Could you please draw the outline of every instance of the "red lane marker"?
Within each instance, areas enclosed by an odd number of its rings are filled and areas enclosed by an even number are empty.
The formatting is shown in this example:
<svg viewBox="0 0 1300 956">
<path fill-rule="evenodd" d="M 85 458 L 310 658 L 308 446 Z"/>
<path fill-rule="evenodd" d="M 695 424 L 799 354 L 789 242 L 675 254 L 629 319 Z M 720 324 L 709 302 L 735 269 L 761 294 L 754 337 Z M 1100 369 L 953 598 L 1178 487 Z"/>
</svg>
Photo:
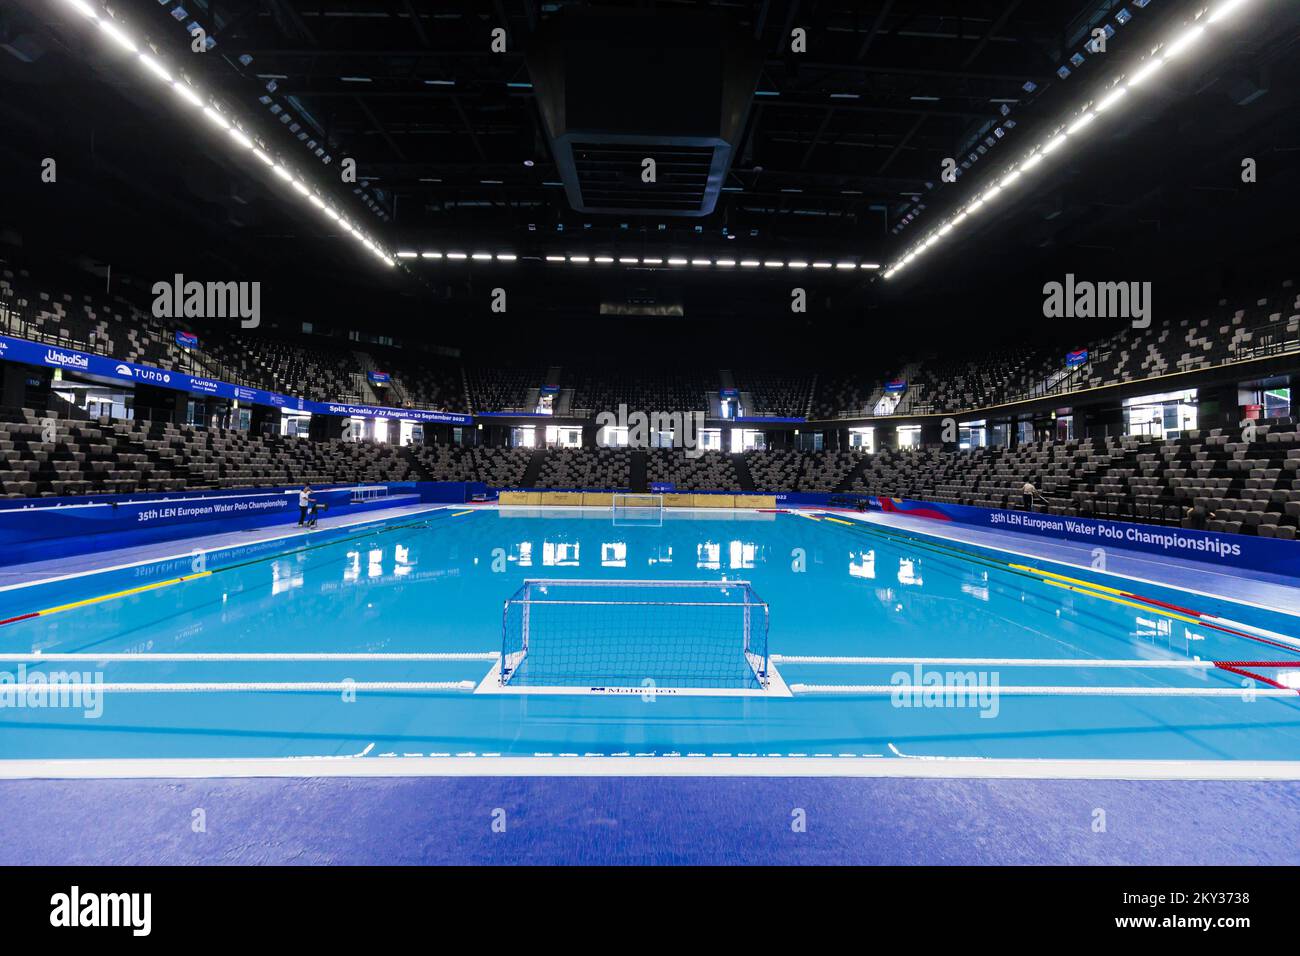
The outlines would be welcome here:
<svg viewBox="0 0 1300 956">
<path fill-rule="evenodd" d="M 1215 666 L 1224 670 L 1259 681 L 1277 689 L 1292 690 L 1300 695 L 1300 689 L 1291 688 L 1255 672 L 1236 666 L 1231 662 L 1224 662 L 1214 661 Z"/>
<path fill-rule="evenodd" d="M 1198 611 L 1173 604 L 1146 597 L 1128 592 L 1124 592 L 1125 596 L 1147 603 L 1173 610 L 1200 618 L 1204 616 L 1203 612 Z"/>
<path fill-rule="evenodd" d="M 1290 660 L 1286 661 L 1215 661 L 1216 666 L 1228 665 L 1236 667 L 1270 667 L 1285 668 L 1300 667 L 1300 660 Z"/>
<path fill-rule="evenodd" d="M 0 626 L 2 626 L 24 620 L 34 618 L 40 616 L 40 612 L 31 612 L 29 613 L 1 620 L 0 621 Z"/>
</svg>

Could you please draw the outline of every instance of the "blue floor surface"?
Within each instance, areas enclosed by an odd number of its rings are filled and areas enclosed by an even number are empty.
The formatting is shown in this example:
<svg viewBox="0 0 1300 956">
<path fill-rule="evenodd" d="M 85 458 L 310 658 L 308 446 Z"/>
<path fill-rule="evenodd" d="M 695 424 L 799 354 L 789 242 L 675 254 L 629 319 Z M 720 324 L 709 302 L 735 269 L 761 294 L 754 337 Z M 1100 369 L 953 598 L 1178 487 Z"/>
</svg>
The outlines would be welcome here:
<svg viewBox="0 0 1300 956">
<path fill-rule="evenodd" d="M 1191 865 L 1226 864 L 1297 865 L 1300 861 L 1300 783 L 814 778 L 533 778 L 397 778 L 7 781 L 0 784 L 0 864 L 686 864 Z M 199 809 L 207 832 L 194 832 Z"/>
</svg>

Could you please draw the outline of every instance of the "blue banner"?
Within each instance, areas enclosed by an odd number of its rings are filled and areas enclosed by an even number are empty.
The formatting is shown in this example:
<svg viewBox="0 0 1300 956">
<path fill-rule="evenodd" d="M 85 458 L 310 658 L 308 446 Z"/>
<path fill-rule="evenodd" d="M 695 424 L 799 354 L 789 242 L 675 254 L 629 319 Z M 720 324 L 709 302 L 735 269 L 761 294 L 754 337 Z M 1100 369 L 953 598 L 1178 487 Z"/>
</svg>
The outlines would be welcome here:
<svg viewBox="0 0 1300 956">
<path fill-rule="evenodd" d="M 367 373 L 370 382 L 378 384 L 386 384 L 390 382 L 391 378 L 390 373 L 379 371 L 371 371 Z"/>
<path fill-rule="evenodd" d="M 184 348 L 197 350 L 200 344 L 198 336 L 193 333 L 177 330 L 175 333 L 175 340 L 177 345 Z"/>
<path fill-rule="evenodd" d="M 117 381 L 127 381 L 261 405 L 316 414 L 382 419 L 397 419 L 426 423 L 468 425 L 473 423 L 473 417 L 464 414 L 416 409 L 404 409 L 312 401 L 302 398 L 117 360 L 101 356 L 0 335 L 0 360 L 64 369 L 78 374 Z"/>
<path fill-rule="evenodd" d="M 1065 360 L 1067 367 L 1077 367 L 1087 363 L 1089 358 L 1089 351 L 1086 349 L 1068 352 Z"/>
<path fill-rule="evenodd" d="M 886 382 L 883 389 L 887 393 L 899 393 L 907 390 L 909 384 L 904 380 L 899 379 Z"/>
</svg>

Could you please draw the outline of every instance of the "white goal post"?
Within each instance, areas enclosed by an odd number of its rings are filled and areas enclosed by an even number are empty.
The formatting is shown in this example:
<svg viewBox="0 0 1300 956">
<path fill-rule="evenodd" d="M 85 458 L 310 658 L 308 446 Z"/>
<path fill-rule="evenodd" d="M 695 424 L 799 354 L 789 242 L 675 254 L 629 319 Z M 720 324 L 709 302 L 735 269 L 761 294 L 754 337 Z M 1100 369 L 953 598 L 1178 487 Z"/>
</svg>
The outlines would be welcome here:
<svg viewBox="0 0 1300 956">
<path fill-rule="evenodd" d="M 769 690 L 768 606 L 746 581 L 529 579 L 505 602 L 498 688 L 524 692 L 647 692 L 651 689 L 674 694 L 763 694 Z"/>
<path fill-rule="evenodd" d="M 642 511 L 661 512 L 664 507 L 664 494 L 614 492 L 612 496 L 611 508 L 613 512 Z"/>
</svg>

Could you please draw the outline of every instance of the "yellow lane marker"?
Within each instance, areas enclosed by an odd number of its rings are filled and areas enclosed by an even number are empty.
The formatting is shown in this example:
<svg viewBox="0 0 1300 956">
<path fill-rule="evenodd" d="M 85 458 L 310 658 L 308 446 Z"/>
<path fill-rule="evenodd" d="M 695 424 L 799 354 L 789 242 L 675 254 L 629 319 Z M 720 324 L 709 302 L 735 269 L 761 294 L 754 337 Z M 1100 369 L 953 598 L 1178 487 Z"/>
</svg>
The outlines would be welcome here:
<svg viewBox="0 0 1300 956">
<path fill-rule="evenodd" d="M 94 597 L 49 608 L 37 612 L 40 617 L 68 610 L 95 604 L 114 599 L 124 597 L 210 576 L 212 571 L 204 571 L 194 574 L 180 577 Z"/>
<path fill-rule="evenodd" d="M 1048 578 L 1052 578 L 1087 587 L 1110 594 L 1122 596 L 1128 592 L 1122 590 L 1067 576 L 1027 566 L 1016 564 L 1009 564 L 1008 566 L 1016 569 L 1025 571 Z"/>
<path fill-rule="evenodd" d="M 1088 596 L 1098 598 L 1184 622 L 1200 626 L 1205 625 L 1202 621 L 1164 609 L 1117 598 L 1110 595 L 1096 592 L 1051 580 L 1045 580 L 1043 583 L 1079 593 Z"/>
</svg>

